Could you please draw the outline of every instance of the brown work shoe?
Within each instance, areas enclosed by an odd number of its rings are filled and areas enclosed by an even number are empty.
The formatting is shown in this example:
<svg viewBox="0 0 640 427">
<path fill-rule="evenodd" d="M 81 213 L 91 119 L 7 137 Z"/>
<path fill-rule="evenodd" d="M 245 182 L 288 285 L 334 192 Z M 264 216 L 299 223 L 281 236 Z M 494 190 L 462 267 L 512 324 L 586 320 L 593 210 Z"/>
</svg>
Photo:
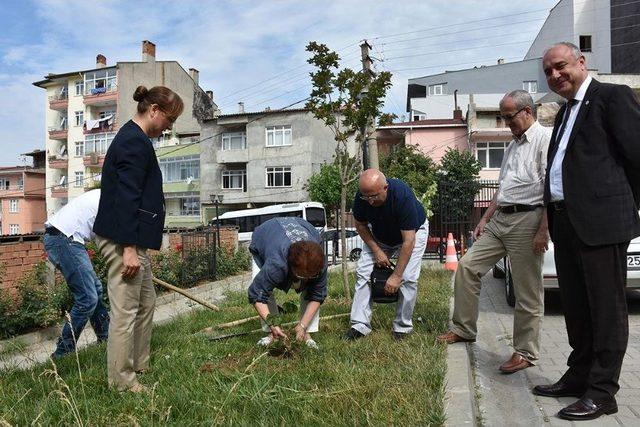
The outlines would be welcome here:
<svg viewBox="0 0 640 427">
<path fill-rule="evenodd" d="M 451 344 L 459 342 L 475 342 L 475 339 L 470 339 L 464 338 L 449 330 L 449 331 L 436 337 L 436 341 L 440 343 Z"/>
<path fill-rule="evenodd" d="M 511 374 L 516 372 L 527 368 L 534 365 L 521 355 L 517 353 L 513 353 L 510 359 L 501 365 L 500 364 L 499 370 L 506 374 Z"/>
</svg>

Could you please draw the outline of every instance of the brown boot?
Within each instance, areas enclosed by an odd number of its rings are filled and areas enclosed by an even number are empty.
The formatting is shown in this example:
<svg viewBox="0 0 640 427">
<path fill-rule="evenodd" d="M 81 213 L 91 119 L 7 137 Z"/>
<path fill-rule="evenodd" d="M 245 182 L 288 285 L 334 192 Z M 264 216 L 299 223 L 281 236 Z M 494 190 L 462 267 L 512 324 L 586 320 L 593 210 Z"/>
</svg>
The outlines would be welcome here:
<svg viewBox="0 0 640 427">
<path fill-rule="evenodd" d="M 436 341 L 440 343 L 451 344 L 459 342 L 473 342 L 477 341 L 474 339 L 470 339 L 464 338 L 456 334 L 452 331 L 451 330 L 447 332 L 436 337 Z"/>
</svg>

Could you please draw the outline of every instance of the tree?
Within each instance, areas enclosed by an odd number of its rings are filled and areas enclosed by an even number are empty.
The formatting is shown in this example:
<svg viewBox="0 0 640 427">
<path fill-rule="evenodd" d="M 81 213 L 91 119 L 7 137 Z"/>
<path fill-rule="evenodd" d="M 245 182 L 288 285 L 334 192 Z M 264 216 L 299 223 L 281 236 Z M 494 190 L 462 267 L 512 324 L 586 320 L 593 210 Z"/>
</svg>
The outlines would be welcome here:
<svg viewBox="0 0 640 427">
<path fill-rule="evenodd" d="M 312 175 L 306 183 L 305 188 L 309 193 L 309 197 L 313 201 L 322 203 L 332 216 L 340 206 L 341 188 L 341 183 L 339 170 L 335 163 L 325 164 L 321 166 L 320 171 Z M 352 199 L 355 194 L 357 189 L 357 185 L 356 181 L 352 181 L 347 188 L 347 209 L 351 209 Z M 336 216 L 336 224 L 338 219 Z"/>
<path fill-rule="evenodd" d="M 351 183 L 355 182 L 361 169 L 362 145 L 375 130 L 367 126 L 376 117 L 380 117 L 379 122 L 386 125 L 393 116 L 380 114 L 387 91 L 391 86 L 391 74 L 385 71 L 374 76 L 367 72 L 357 72 L 347 68 L 339 69 L 340 56 L 335 52 L 330 50 L 326 45 L 311 41 L 305 49 L 313 56 L 307 61 L 315 67 L 315 71 L 310 73 L 313 88 L 306 106 L 313 114 L 315 118 L 322 121 L 332 130 L 336 144 L 334 162 L 339 174 L 340 190 L 340 206 L 341 210 L 340 227 L 342 234 L 342 254 L 347 253 L 345 224 L 348 187 Z M 347 261 L 344 255 L 342 261 L 343 281 L 345 296 L 350 299 L 350 287 L 348 281 Z M 370 128 L 369 135 L 365 129 Z"/>
<path fill-rule="evenodd" d="M 413 190 L 416 196 L 420 201 L 424 207 L 428 217 L 432 216 L 431 206 L 437 190 L 437 172 L 438 168 L 435 162 L 421 151 L 417 146 L 403 144 L 395 147 L 389 155 L 383 157 L 381 161 L 381 169 L 387 177 L 398 178 L 406 182 Z"/>
<path fill-rule="evenodd" d="M 476 195 L 482 186 L 478 181 L 478 174 L 481 168 L 481 165 L 470 151 L 461 151 L 449 148 L 446 152 L 441 161 L 440 168 L 438 172 L 438 199 L 439 203 L 436 209 L 444 213 L 448 222 L 456 222 L 463 223 L 467 221 L 473 208 Z M 458 234 L 463 234 L 465 230 L 455 230 Z"/>
</svg>

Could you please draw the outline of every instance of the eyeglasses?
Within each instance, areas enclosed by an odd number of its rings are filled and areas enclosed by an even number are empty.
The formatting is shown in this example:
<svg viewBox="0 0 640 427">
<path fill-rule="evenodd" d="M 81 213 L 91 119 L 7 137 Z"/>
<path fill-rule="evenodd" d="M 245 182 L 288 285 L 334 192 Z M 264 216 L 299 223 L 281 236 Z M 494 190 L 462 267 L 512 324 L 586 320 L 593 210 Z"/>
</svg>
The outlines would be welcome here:
<svg viewBox="0 0 640 427">
<path fill-rule="evenodd" d="M 524 107 L 522 108 L 516 112 L 510 115 L 500 115 L 500 118 L 505 121 L 510 121 L 514 119 L 518 114 L 524 110 L 525 110 L 526 107 Z"/>
<path fill-rule="evenodd" d="M 291 274 L 298 280 L 304 281 L 313 280 L 319 278 L 321 274 L 321 270 L 320 272 L 313 276 L 307 277 L 298 276 L 297 274 L 293 273 Z"/>
<path fill-rule="evenodd" d="M 374 200 L 382 193 L 375 193 L 377 194 L 367 196 L 363 195 L 360 195 L 360 199 L 365 201 L 369 201 Z"/>
</svg>

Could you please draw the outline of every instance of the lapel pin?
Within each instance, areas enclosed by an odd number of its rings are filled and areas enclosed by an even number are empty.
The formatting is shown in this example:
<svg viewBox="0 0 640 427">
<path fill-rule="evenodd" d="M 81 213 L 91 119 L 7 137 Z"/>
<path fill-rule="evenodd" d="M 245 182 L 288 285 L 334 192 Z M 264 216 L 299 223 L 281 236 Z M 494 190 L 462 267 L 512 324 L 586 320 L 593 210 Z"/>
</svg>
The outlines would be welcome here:
<svg viewBox="0 0 640 427">
<path fill-rule="evenodd" d="M 588 105 L 590 101 L 588 100 L 586 100 L 585 105 Z"/>
</svg>

